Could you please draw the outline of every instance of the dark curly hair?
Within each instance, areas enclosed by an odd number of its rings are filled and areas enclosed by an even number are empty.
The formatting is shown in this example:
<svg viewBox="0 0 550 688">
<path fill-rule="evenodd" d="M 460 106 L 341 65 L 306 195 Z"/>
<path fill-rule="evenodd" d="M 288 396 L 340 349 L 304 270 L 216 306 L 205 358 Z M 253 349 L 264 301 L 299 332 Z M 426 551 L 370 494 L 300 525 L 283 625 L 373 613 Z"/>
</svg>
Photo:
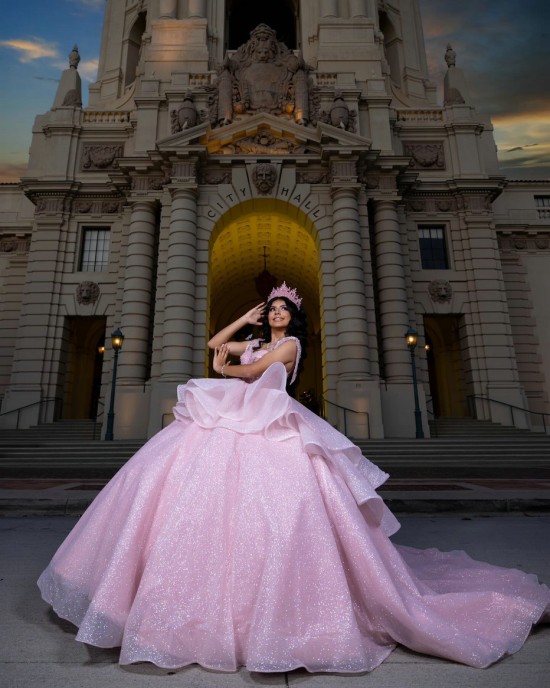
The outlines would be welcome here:
<svg viewBox="0 0 550 688">
<path fill-rule="evenodd" d="M 262 328 L 261 341 L 269 343 L 271 339 L 271 329 L 268 316 L 270 307 L 274 301 L 279 300 L 284 301 L 291 315 L 291 319 L 285 336 L 291 336 L 295 337 L 299 340 L 301 347 L 301 355 L 295 382 L 291 385 L 287 384 L 287 392 L 292 393 L 296 386 L 298 379 L 303 367 L 303 363 L 307 353 L 307 320 L 305 312 L 302 308 L 298 309 L 296 305 L 286 297 L 281 296 L 277 296 L 268 301 L 265 307 L 261 328 Z"/>
</svg>

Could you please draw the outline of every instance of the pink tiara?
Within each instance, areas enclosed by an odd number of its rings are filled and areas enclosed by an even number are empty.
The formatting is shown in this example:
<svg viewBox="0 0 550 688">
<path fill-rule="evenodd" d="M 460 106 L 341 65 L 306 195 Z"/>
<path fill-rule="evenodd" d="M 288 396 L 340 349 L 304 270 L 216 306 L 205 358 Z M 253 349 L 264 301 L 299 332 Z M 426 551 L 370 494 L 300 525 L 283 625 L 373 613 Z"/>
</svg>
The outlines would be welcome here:
<svg viewBox="0 0 550 688">
<path fill-rule="evenodd" d="M 288 299 L 294 303 L 299 310 L 301 306 L 302 300 L 298 295 L 296 289 L 289 289 L 284 281 L 280 286 L 273 289 L 269 295 L 267 300 L 268 302 L 275 298 L 280 297 L 284 297 Z"/>
</svg>

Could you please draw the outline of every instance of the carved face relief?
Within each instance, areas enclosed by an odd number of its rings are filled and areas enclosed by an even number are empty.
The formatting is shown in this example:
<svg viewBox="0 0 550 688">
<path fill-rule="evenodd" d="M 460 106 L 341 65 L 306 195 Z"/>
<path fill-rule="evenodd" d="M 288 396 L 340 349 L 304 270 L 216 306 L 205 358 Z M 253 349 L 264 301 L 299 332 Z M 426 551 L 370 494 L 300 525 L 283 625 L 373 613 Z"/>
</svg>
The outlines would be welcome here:
<svg viewBox="0 0 550 688">
<path fill-rule="evenodd" d="M 260 194 L 265 195 L 269 194 L 272 190 L 275 184 L 277 177 L 276 169 L 275 166 L 269 163 L 260 163 L 254 167 L 252 178 L 254 184 Z"/>
<path fill-rule="evenodd" d="M 89 305 L 95 303 L 99 297 L 100 291 L 99 285 L 97 283 L 89 281 L 84 281 L 79 284 L 76 289 L 76 294 L 77 302 L 82 305 Z"/>
<path fill-rule="evenodd" d="M 429 294 L 433 302 L 438 303 L 447 303 L 451 301 L 452 295 L 452 285 L 446 280 L 433 280 L 428 287 Z"/>
</svg>

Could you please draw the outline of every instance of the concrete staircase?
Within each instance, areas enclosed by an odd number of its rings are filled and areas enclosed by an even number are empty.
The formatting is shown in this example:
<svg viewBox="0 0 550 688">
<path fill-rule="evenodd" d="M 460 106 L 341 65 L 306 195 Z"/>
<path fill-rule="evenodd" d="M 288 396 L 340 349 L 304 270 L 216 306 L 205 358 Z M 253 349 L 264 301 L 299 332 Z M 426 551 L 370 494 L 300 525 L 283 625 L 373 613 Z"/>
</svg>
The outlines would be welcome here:
<svg viewBox="0 0 550 688">
<path fill-rule="evenodd" d="M 439 479 L 489 478 L 494 479 L 550 479 L 550 436 L 469 419 L 437 419 L 438 436 L 430 439 L 395 439 L 371 440 L 358 442 L 365 456 L 396 478 Z M 145 440 L 118 440 L 107 442 L 93 438 L 98 436 L 98 430 L 91 421 L 61 421 L 25 430 L 0 430 L 0 475 L 4 478 L 44 478 L 86 479 L 109 478 L 142 446 Z"/>
<path fill-rule="evenodd" d="M 0 477 L 5 478 L 43 478 L 86 479 L 109 478 L 144 444 L 145 440 L 125 440 L 103 441 L 101 437 L 101 426 L 91 420 L 63 420 L 52 423 L 39 425 L 23 430 L 0 430 Z"/>
<path fill-rule="evenodd" d="M 371 440 L 357 443 L 368 458 L 391 474 L 392 478 L 453 479 L 483 478 L 492 479 L 550 479 L 550 436 L 470 418 L 441 418 L 430 422 L 431 439 L 395 439 Z"/>
</svg>

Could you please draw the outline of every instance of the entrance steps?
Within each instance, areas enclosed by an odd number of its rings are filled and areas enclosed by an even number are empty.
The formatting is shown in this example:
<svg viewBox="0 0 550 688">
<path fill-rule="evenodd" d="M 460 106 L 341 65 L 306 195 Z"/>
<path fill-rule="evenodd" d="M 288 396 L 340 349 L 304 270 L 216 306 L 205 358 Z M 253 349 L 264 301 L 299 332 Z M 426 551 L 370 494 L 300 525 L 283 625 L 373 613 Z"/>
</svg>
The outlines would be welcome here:
<svg viewBox="0 0 550 688">
<path fill-rule="evenodd" d="M 477 420 L 470 417 L 441 417 L 429 421 L 430 431 L 431 437 L 455 437 L 472 436 L 489 437 L 500 436 L 517 437 L 521 435 L 533 436 L 538 434 L 526 429 L 520 429 L 509 426 L 505 426 L 489 421 L 481 420 Z"/>
<path fill-rule="evenodd" d="M 451 434 L 428 439 L 392 439 L 357 441 L 364 454 L 394 478 L 443 479 L 489 478 L 494 479 L 550 479 L 550 436 L 526 431 L 509 429 L 469 419 L 468 431 L 459 432 L 456 425 Z M 96 432 L 86 422 L 81 426 L 72 421 L 63 421 L 49 425 L 17 431 L 0 430 L 0 475 L 5 478 L 57 478 L 81 480 L 87 478 L 109 478 L 143 445 L 145 440 L 121 440 L 107 441 L 90 439 L 89 433 Z"/>
<path fill-rule="evenodd" d="M 508 427 L 488 421 L 480 421 L 470 418 L 440 418 L 430 422 L 431 437 L 424 439 L 390 439 L 361 441 L 357 443 L 368 458 L 395 477 L 404 478 L 435 478 L 439 479 L 496 478 L 521 479 L 530 478 L 550 478 L 550 435 Z"/>
<path fill-rule="evenodd" d="M 98 440 L 102 438 L 102 425 L 92 420 L 82 419 L 74 420 L 60 420 L 50 423 L 40 424 L 23 430 L 13 429 L 4 429 L 0 430 L 0 441 L 17 440 L 23 437 L 22 433 L 34 440 L 57 441 L 62 439 L 69 440 Z"/>
</svg>

